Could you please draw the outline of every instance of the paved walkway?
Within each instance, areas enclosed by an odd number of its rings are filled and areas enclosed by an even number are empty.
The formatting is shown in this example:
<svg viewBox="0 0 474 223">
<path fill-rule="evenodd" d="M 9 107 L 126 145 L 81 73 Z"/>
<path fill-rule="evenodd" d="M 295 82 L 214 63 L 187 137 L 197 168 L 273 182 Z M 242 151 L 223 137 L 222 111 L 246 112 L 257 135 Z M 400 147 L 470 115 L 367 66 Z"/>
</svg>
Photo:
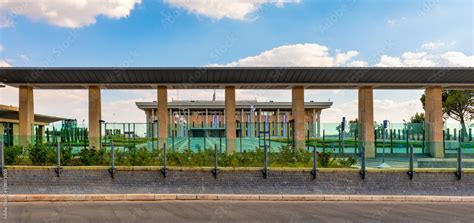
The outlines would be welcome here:
<svg viewBox="0 0 474 223">
<path fill-rule="evenodd" d="M 99 222 L 103 223 L 110 222 L 250 222 L 343 222 L 471 222 L 474 217 L 474 203 L 404 203 L 386 202 L 382 203 L 374 202 L 266 202 L 210 201 L 162 201 L 160 202 L 87 202 L 25 203 L 8 203 L 8 222 Z"/>
</svg>

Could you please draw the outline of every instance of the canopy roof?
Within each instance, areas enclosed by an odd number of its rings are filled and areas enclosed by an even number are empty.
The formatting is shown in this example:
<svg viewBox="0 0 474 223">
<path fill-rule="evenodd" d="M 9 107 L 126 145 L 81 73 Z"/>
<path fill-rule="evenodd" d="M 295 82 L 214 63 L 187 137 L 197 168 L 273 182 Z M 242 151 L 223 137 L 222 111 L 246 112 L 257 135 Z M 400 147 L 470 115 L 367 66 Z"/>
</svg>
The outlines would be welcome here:
<svg viewBox="0 0 474 223">
<path fill-rule="evenodd" d="M 180 68 L 153 68 L 149 67 L 131 68 L 118 67 L 114 68 L 100 68 L 96 67 L 90 68 L 15 68 L 0 68 L 0 82 L 13 87 L 28 86 L 38 89 L 85 89 L 91 86 L 99 86 L 104 89 L 152 89 L 159 85 L 167 86 L 172 89 L 208 89 L 223 88 L 227 86 L 234 86 L 239 89 L 288 89 L 294 86 L 303 86 L 308 89 L 349 89 L 364 86 L 372 86 L 379 89 L 411 89 L 424 88 L 430 86 L 439 86 L 447 88 L 474 89 L 474 68 L 443 68 L 439 67 L 421 68 L 380 68 L 376 67 L 364 68 L 310 67 L 210 67 Z"/>
</svg>

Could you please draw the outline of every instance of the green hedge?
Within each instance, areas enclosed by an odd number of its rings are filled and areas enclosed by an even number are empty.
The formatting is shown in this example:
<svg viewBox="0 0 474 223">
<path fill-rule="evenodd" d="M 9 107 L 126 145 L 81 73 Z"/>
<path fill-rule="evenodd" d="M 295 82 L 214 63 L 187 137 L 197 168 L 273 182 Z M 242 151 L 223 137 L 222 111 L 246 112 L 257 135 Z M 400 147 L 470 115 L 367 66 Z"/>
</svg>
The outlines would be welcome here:
<svg viewBox="0 0 474 223">
<path fill-rule="evenodd" d="M 5 160 L 7 165 L 55 165 L 57 161 L 57 154 L 56 147 L 44 145 L 21 147 L 16 146 L 5 149 Z M 141 147 L 141 149 L 119 150 L 115 152 L 115 164 L 119 166 L 163 166 L 163 150 L 149 150 Z M 83 149 L 77 154 L 72 155 L 70 147 L 63 147 L 61 150 L 61 164 L 65 166 L 75 166 L 110 165 L 111 157 L 110 150 L 102 149 L 98 150 L 88 149 Z M 269 151 L 268 155 L 270 167 L 312 167 L 313 163 L 312 158 L 312 152 L 304 150 L 294 150 L 288 147 L 282 147 L 279 152 Z M 199 152 L 195 152 L 191 150 L 187 150 L 180 152 L 167 151 L 167 165 L 172 166 L 195 167 L 214 166 L 214 150 L 206 150 Z M 218 163 L 220 167 L 262 167 L 264 162 L 264 149 L 257 149 L 253 151 L 229 154 L 223 153 L 218 153 Z M 335 155 L 330 151 L 318 153 L 318 166 L 336 168 L 341 167 L 349 167 L 356 164 L 357 160 L 353 156 L 341 154 Z"/>
</svg>

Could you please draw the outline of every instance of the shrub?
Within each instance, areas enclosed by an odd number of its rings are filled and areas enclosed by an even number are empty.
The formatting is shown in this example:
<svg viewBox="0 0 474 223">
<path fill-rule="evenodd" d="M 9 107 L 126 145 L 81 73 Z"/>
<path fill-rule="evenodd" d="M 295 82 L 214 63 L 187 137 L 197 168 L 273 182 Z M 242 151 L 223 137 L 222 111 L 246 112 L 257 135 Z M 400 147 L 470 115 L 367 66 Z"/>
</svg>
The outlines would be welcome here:
<svg viewBox="0 0 474 223">
<path fill-rule="evenodd" d="M 22 147 L 18 146 L 12 146 L 14 147 L 5 148 L 4 152 L 4 156 L 6 164 L 9 165 L 16 165 L 20 164 L 18 158 L 18 157 L 22 155 L 23 151 Z"/>
<path fill-rule="evenodd" d="M 57 158 L 56 157 L 56 153 L 54 148 L 43 144 L 41 145 L 35 145 L 26 147 L 29 153 L 29 157 L 33 164 L 38 165 L 46 165 L 55 163 Z"/>
<path fill-rule="evenodd" d="M 86 148 L 88 149 L 82 149 L 79 154 L 81 163 L 84 165 L 108 165 L 107 160 L 108 156 L 107 158 L 108 153 L 106 153 L 105 149 L 100 149 L 98 150 L 90 148 Z"/>
</svg>

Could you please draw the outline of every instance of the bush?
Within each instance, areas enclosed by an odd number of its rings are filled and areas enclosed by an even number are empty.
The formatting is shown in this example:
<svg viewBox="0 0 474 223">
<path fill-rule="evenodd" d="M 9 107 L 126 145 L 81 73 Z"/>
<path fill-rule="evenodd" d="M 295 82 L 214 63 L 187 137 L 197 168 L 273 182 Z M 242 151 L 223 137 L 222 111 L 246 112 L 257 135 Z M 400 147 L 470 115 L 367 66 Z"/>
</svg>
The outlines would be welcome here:
<svg viewBox="0 0 474 223">
<path fill-rule="evenodd" d="M 12 147 L 5 150 L 7 164 L 12 165 L 26 165 L 30 164 L 41 165 L 52 165 L 56 164 L 57 154 L 56 147 L 41 145 L 39 146 L 31 146 L 24 149 L 21 147 Z M 125 149 L 121 148 L 115 150 L 115 164 L 123 166 L 163 166 L 163 149 L 155 150 L 150 150 L 146 148 L 136 148 Z M 304 150 L 295 150 L 289 146 L 285 146 L 276 151 L 269 147 L 268 157 L 269 167 L 312 167 L 313 163 L 313 159 L 312 151 Z M 182 151 L 167 151 L 167 166 L 204 167 L 210 167 L 214 166 L 214 150 L 210 149 L 195 151 L 188 149 Z M 99 150 L 91 149 L 82 149 L 78 154 L 72 155 L 72 147 L 63 147 L 61 150 L 61 165 L 110 165 L 110 151 L 104 148 Z M 235 153 L 231 154 L 223 153 L 218 153 L 218 163 L 219 167 L 263 167 L 264 163 L 264 149 L 257 148 L 253 151 L 245 151 L 241 153 Z M 318 167 L 350 167 L 358 162 L 355 157 L 342 154 L 335 156 L 332 150 L 327 150 L 323 152 L 318 152 Z"/>
<path fill-rule="evenodd" d="M 43 144 L 44 145 L 35 145 L 26 147 L 29 153 L 29 157 L 33 164 L 38 165 L 44 165 L 53 164 L 57 162 L 56 159 L 56 151 L 54 148 Z"/>
<path fill-rule="evenodd" d="M 12 146 L 14 147 L 5 148 L 4 152 L 4 156 L 6 164 L 9 165 L 17 165 L 22 163 L 19 163 L 19 156 L 21 156 L 23 152 L 23 151 L 22 147 L 18 146 Z"/>
<path fill-rule="evenodd" d="M 88 148 L 86 149 L 82 149 L 79 154 L 80 160 L 83 165 L 109 165 L 107 161 L 108 159 L 107 155 L 110 153 L 106 153 L 105 149 L 95 150 L 97 149 Z"/>
</svg>

